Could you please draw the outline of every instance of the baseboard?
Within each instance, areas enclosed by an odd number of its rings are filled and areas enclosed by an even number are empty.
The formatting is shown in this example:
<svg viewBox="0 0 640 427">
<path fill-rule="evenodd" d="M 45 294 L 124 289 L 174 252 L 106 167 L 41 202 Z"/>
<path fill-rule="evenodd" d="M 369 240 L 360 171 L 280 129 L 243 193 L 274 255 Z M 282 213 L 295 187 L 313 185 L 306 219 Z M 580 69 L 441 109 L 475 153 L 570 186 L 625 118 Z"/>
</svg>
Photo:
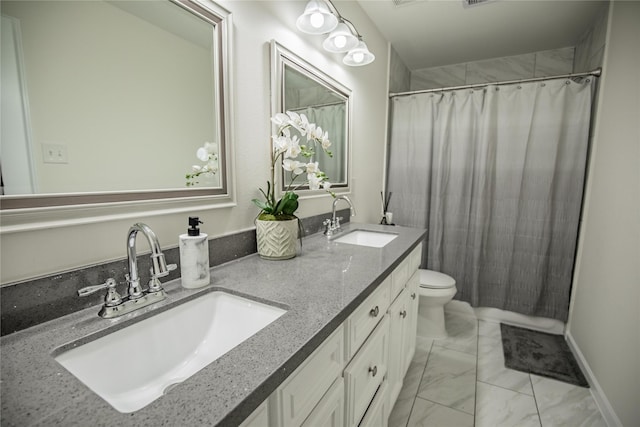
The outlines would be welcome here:
<svg viewBox="0 0 640 427">
<path fill-rule="evenodd" d="M 468 313 L 470 309 L 478 320 L 483 320 L 496 323 L 506 323 L 512 325 L 554 334 L 564 335 L 565 329 L 565 324 L 558 320 L 546 318 L 525 315 L 495 308 L 481 307 L 472 308 L 468 303 L 456 300 L 452 300 L 446 307 L 447 310 Z"/>
<path fill-rule="evenodd" d="M 615 413 L 610 403 L 599 384 L 593 372 L 590 368 L 584 356 L 571 334 L 570 330 L 568 330 L 565 335 L 566 340 L 582 371 L 590 385 L 590 391 L 608 427 L 623 427 L 621 422 Z"/>
</svg>

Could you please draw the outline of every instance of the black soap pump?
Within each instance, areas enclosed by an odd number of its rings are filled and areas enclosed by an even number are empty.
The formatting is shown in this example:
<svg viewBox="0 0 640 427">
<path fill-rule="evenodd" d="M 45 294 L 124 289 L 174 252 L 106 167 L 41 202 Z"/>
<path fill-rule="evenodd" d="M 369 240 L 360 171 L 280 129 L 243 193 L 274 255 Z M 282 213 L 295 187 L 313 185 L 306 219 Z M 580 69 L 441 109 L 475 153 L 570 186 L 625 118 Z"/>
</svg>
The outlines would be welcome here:
<svg viewBox="0 0 640 427">
<path fill-rule="evenodd" d="M 210 284 L 209 259 L 209 255 L 207 234 L 200 232 L 199 225 L 203 224 L 198 217 L 189 217 L 188 223 L 189 227 L 186 234 L 179 235 L 180 262 L 182 286 L 186 288 L 198 288 Z"/>
<path fill-rule="evenodd" d="M 189 217 L 188 223 L 189 227 L 187 231 L 188 236 L 199 236 L 200 234 L 200 229 L 198 228 L 199 224 L 203 224 L 203 222 L 199 220 L 199 217 Z"/>
</svg>

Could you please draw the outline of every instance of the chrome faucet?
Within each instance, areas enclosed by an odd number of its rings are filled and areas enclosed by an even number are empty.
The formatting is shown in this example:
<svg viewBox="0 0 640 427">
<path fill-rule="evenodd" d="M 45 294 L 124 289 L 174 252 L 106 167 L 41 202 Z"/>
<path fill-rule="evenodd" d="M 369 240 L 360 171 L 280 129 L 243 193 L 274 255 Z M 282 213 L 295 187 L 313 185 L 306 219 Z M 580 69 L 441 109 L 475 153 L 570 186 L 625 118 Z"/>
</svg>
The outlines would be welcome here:
<svg viewBox="0 0 640 427">
<path fill-rule="evenodd" d="M 340 217 L 336 217 L 336 208 L 338 200 L 345 200 L 349 204 L 351 216 L 355 216 L 356 212 L 352 202 L 346 195 L 342 195 L 334 198 L 332 206 L 332 215 L 331 219 L 327 219 L 322 223 L 325 225 L 325 229 L 324 233 L 327 237 L 331 237 L 334 234 L 341 231 L 341 226 L 340 221 L 343 219 Z"/>
<path fill-rule="evenodd" d="M 107 318 L 117 317 L 165 299 L 166 295 L 161 285 L 159 278 L 167 276 L 171 271 L 177 268 L 176 264 L 167 265 L 156 235 L 150 227 L 142 223 L 136 223 L 128 230 L 127 239 L 128 273 L 126 277 L 128 284 L 128 295 L 122 298 L 115 289 L 117 284 L 113 278 L 109 278 L 104 284 L 82 288 L 77 292 L 81 296 L 85 296 L 106 288 L 105 303 L 99 313 L 100 317 Z M 142 232 L 145 236 L 151 249 L 151 260 L 150 279 L 146 292 L 141 288 L 138 270 L 136 248 L 136 240 L 138 232 Z"/>
</svg>

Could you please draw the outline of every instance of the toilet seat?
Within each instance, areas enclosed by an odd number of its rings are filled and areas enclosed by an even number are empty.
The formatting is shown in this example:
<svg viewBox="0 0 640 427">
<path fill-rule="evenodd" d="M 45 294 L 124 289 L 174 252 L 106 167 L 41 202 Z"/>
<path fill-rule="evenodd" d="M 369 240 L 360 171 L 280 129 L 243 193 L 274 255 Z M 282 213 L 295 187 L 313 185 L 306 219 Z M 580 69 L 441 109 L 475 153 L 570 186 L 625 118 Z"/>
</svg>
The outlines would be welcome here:
<svg viewBox="0 0 640 427">
<path fill-rule="evenodd" d="M 434 289 L 445 289 L 455 287 L 456 282 L 453 278 L 445 274 L 431 270 L 419 269 L 419 280 L 421 288 Z"/>
</svg>

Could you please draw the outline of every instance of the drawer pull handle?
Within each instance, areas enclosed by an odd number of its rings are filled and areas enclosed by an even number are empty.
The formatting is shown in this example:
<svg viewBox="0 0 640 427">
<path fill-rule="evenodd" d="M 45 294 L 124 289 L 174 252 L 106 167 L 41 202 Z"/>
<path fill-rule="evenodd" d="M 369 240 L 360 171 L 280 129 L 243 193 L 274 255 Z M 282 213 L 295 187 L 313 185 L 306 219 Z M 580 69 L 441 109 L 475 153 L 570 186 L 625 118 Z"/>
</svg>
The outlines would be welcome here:
<svg viewBox="0 0 640 427">
<path fill-rule="evenodd" d="M 416 297 L 416 293 L 415 292 L 411 294 L 411 297 L 414 301 Z"/>
<path fill-rule="evenodd" d="M 368 371 L 372 373 L 372 377 L 375 377 L 377 374 L 377 366 L 372 367 L 374 368 L 369 367 Z"/>
<path fill-rule="evenodd" d="M 400 312 L 400 316 L 403 318 L 406 318 L 407 313 L 406 310 L 402 310 L 404 311 Z"/>
<path fill-rule="evenodd" d="M 370 310 L 370 315 L 373 317 L 377 317 L 379 313 L 379 308 L 378 306 L 374 306 L 376 307 Z"/>
</svg>

